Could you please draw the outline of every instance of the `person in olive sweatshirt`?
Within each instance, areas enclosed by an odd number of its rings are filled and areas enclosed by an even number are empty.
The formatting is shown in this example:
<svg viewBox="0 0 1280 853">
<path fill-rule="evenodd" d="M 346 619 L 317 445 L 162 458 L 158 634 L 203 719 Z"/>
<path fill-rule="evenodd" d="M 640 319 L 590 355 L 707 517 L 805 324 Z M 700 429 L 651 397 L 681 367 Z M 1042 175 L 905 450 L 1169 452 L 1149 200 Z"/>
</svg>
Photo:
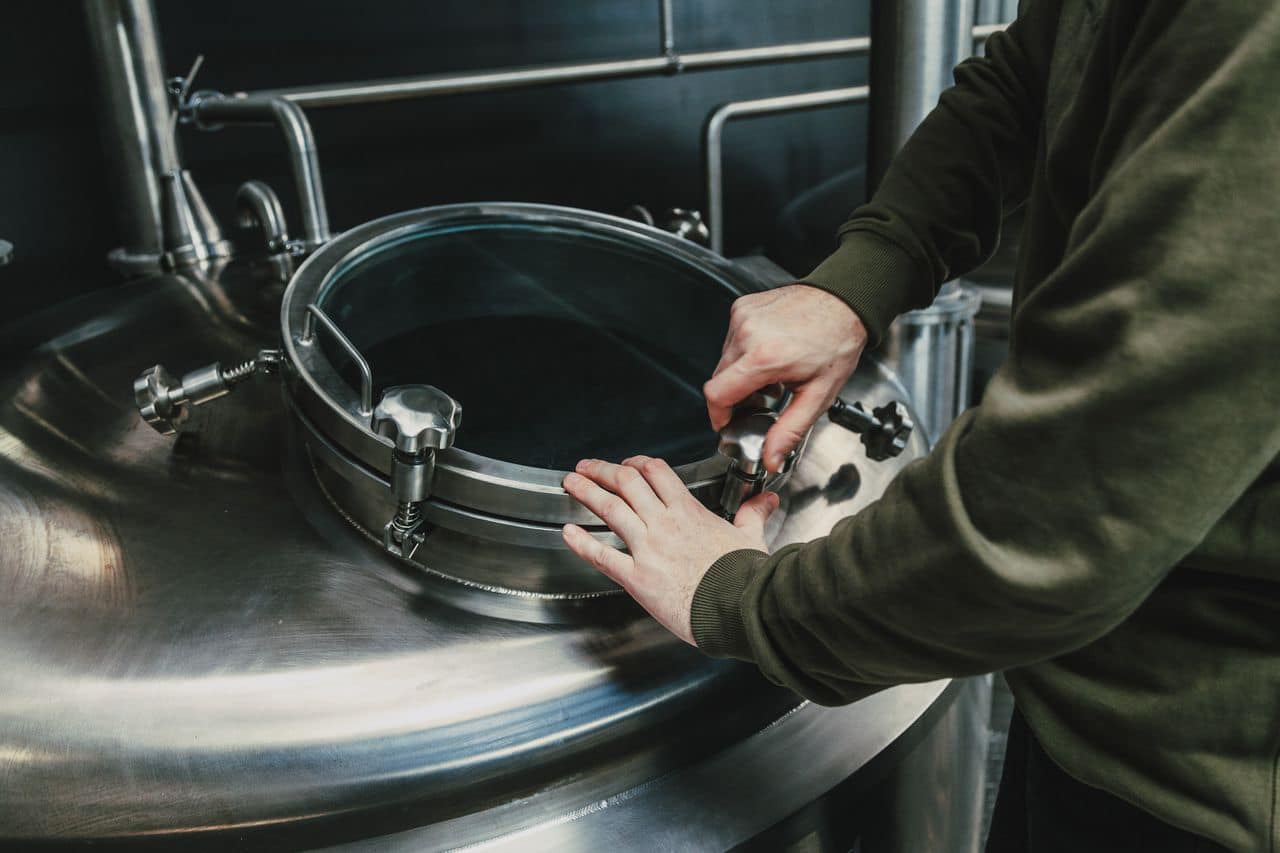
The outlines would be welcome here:
<svg viewBox="0 0 1280 853">
<path fill-rule="evenodd" d="M 700 506 L 661 460 L 583 461 L 564 486 L 619 533 L 629 552 L 612 550 L 569 525 L 567 545 L 621 585 L 667 628 L 709 654 L 754 662 L 768 678 L 822 704 L 845 703 L 890 685 L 1005 670 L 1018 708 L 989 850 L 1280 850 L 1280 272 L 1280 2 L 1276 0 L 1030 0 L 1008 30 L 955 70 L 955 82 L 900 152 L 873 197 L 842 227 L 839 249 L 803 282 L 738 300 L 720 364 L 705 390 L 713 426 L 723 426 L 734 403 L 775 380 L 791 386 L 795 398 L 768 438 L 766 461 L 773 465 L 809 429 L 898 312 L 928 305 L 941 283 L 975 267 L 994 250 L 1003 212 L 1028 206 L 1017 272 L 1010 358 L 977 406 L 956 420 L 928 457 L 907 467 L 879 500 L 819 540 L 766 553 L 762 525 L 778 499 L 766 494 L 746 504 L 732 525 Z"/>
</svg>

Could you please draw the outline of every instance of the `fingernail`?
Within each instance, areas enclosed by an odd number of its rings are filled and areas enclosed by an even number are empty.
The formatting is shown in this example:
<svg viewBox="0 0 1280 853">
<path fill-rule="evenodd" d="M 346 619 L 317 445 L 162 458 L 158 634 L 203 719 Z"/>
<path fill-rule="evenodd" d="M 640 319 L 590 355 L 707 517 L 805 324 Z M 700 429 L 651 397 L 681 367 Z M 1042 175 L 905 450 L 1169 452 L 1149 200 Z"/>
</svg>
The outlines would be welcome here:
<svg viewBox="0 0 1280 853">
<path fill-rule="evenodd" d="M 563 481 L 563 485 L 567 487 L 572 485 L 580 479 L 580 475 L 575 473 L 568 473 Z"/>
</svg>

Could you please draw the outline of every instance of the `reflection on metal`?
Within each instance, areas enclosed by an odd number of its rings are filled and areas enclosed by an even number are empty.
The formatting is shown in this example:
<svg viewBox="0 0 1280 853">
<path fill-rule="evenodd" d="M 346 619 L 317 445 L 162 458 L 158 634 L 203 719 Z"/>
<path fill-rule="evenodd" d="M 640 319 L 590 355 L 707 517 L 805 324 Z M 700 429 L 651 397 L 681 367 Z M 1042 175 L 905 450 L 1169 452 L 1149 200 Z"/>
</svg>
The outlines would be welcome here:
<svg viewBox="0 0 1280 853">
<path fill-rule="evenodd" d="M 870 42 L 866 37 L 847 38 L 737 49 L 684 53 L 598 62 L 485 71 L 266 90 L 252 94 L 284 97 L 304 107 L 325 107 L 447 95 L 464 94 L 613 79 L 861 54 L 869 50 Z"/>
<path fill-rule="evenodd" d="M 451 448 L 463 416 L 460 404 L 439 389 L 429 385 L 405 385 L 387 388 L 373 413 L 371 425 L 376 433 L 391 440 L 394 445 L 391 463 L 391 493 L 397 504 L 396 514 L 383 528 L 383 547 L 395 556 L 410 560 L 424 541 L 422 504 L 430 496 L 436 468 L 436 451 Z"/>
<path fill-rule="evenodd" d="M 729 461 L 719 508 L 726 519 L 733 520 L 742 504 L 766 490 L 778 492 L 783 488 L 797 459 L 803 453 L 803 447 L 797 447 L 786 455 L 778 471 L 770 472 L 765 468 L 763 451 L 766 435 L 776 422 L 789 397 L 779 384 L 757 392 L 735 406 L 728 423 L 721 429 L 717 451 Z"/>
<path fill-rule="evenodd" d="M 870 96 L 867 85 L 814 92 L 726 103 L 712 112 L 705 126 L 704 139 L 706 184 L 707 224 L 710 234 L 710 248 L 722 254 L 724 241 L 723 176 L 723 146 L 722 139 L 725 125 L 734 118 L 786 112 L 864 101 Z"/>
<path fill-rule="evenodd" d="M 285 217 L 279 198 L 271 187 L 262 181 L 252 180 L 244 183 L 237 189 L 236 200 L 239 227 L 248 229 L 257 228 L 262 235 L 264 248 L 270 256 L 289 252 L 290 247 Z"/>
<path fill-rule="evenodd" d="M 162 253 L 159 264 L 166 269 L 198 265 L 229 256 L 231 252 L 230 243 L 223 239 L 220 228 L 187 171 L 180 169 L 161 174 Z"/>
<path fill-rule="evenodd" d="M 972 53 L 977 33 L 986 31 L 973 27 L 974 11 L 972 0 L 899 0 L 893 3 L 872 4 L 871 96 L 868 129 L 868 189 L 872 192 L 887 170 L 893 157 L 936 104 L 942 92 L 951 84 L 952 68 Z M 930 307 L 901 316 L 891 327 L 884 346 L 887 360 L 920 403 L 921 424 L 934 441 L 970 402 L 973 343 L 973 319 L 981 299 L 972 291 L 950 283 Z"/>
<path fill-rule="evenodd" d="M 870 59 L 870 112 L 868 126 L 868 193 L 877 186 L 893 157 L 918 125 L 937 103 L 940 95 L 951 83 L 952 69 L 972 53 L 974 44 L 974 9 L 972 0 L 895 0 L 871 3 L 872 49 Z"/>
<path fill-rule="evenodd" d="M 788 402 L 789 395 L 781 385 L 773 385 L 757 392 L 735 406 L 729 421 L 720 432 L 718 452 L 730 461 L 719 506 L 723 516 L 731 521 L 743 503 L 765 491 L 778 492 L 784 487 L 797 459 L 802 456 L 807 445 L 809 434 L 785 456 L 779 469 L 774 472 L 766 470 L 763 451 L 766 437 Z M 868 410 L 859 402 L 849 403 L 838 397 L 827 411 L 828 421 L 859 435 L 868 460 L 882 462 L 898 457 L 910 446 L 914 428 L 913 417 L 904 402 L 894 400 Z"/>
<path fill-rule="evenodd" d="M 275 124 L 281 129 L 289 152 L 290 165 L 298 189 L 306 249 L 315 249 L 330 239 L 329 222 L 316 146 L 310 125 L 304 113 L 296 104 L 280 97 L 229 97 L 213 92 L 197 92 L 184 107 L 202 129 L 215 129 L 224 124 L 236 123 L 251 124 Z"/>
<path fill-rule="evenodd" d="M 953 682 L 956 699 L 925 736 L 907 750 L 903 758 L 881 781 L 864 806 L 877 817 L 864 830 L 862 849 L 886 853 L 919 853 L 923 851 L 945 851 L 949 853 L 979 853 L 983 840 L 982 829 L 991 701 L 992 676 L 984 675 Z"/>
<path fill-rule="evenodd" d="M 972 403 L 972 385 L 974 342 L 974 321 L 982 299 L 975 290 L 955 281 L 943 287 L 938 296 L 929 307 L 901 315 L 892 325 L 882 347 L 883 356 L 908 389 L 912 399 L 922 401 L 918 408 L 921 425 L 930 437 L 931 442 L 936 442 L 946 427 Z"/>
<path fill-rule="evenodd" d="M 5 266 L 12 262 L 13 258 L 14 248 L 13 244 L 9 241 L 0 239 L 0 266 Z"/>
<path fill-rule="evenodd" d="M 676 236 L 690 241 L 700 246 L 707 247 L 710 242 L 710 232 L 699 211 L 679 208 L 669 208 L 662 214 L 660 227 Z"/>
<path fill-rule="evenodd" d="M 255 321 L 248 328 L 212 321 L 200 279 L 165 275 L 118 289 L 109 311 L 78 301 L 0 338 L 0 383 L 20 391 L 0 412 L 0 589 L 0 776 L 0 846 L 44 839 L 294 849 L 365 840 L 383 850 L 438 850 L 481 845 L 497 850 L 729 849 L 767 831 L 867 768 L 866 791 L 939 721 L 928 709 L 955 696 L 944 683 L 894 687 L 843 709 L 818 708 L 764 682 L 753 669 L 707 660 L 632 607 L 564 625 L 521 624 L 476 614 L 467 599 L 483 590 L 438 582 L 430 571 L 406 571 L 358 535 L 324 502 L 275 388 L 251 382 L 196 434 L 166 441 L 140 423 L 122 384 L 143 338 L 160 354 L 255 350 L 279 339 L 275 317 L 250 310 L 264 286 L 247 264 L 231 263 L 218 287 Z M 793 474 L 787 503 L 769 524 L 776 545 L 811 540 L 877 497 L 898 468 L 862 463 L 856 437 L 822 423 Z M 879 406 L 902 390 L 869 358 L 843 393 Z M 457 556 L 500 561 L 514 550 L 488 552 L 451 533 L 436 554 L 443 569 Z M 832 473 L 848 464 L 864 466 L 854 488 L 829 488 Z"/>
<path fill-rule="evenodd" d="M 159 363 L 147 369 L 134 381 L 134 401 L 143 420 L 163 435 L 174 435 L 190 417 L 191 409 L 227 395 L 240 383 L 253 376 L 275 373 L 281 363 L 282 351 L 264 348 L 257 355 L 228 370 L 223 369 L 218 361 L 187 373 L 178 381 Z"/>
<path fill-rule="evenodd" d="M 398 510 L 387 487 L 394 481 L 389 440 L 371 428 L 364 404 L 376 370 L 380 383 L 433 382 L 468 407 L 468 395 L 433 375 L 432 364 L 419 359 L 408 366 L 418 371 L 396 379 L 403 363 L 373 360 L 377 342 L 409 335 L 444 334 L 449 315 L 444 306 L 467 303 L 432 289 L 472 280 L 469 315 L 486 305 L 494 323 L 510 312 L 532 319 L 551 312 L 610 339 L 622 359 L 633 359 L 662 378 L 662 388 L 682 389 L 688 379 L 616 335 L 616 327 L 685 343 L 710 372 L 718 350 L 713 336 L 735 296 L 777 283 L 776 272 L 766 279 L 675 235 L 621 219 L 585 211 L 530 204 L 449 205 L 399 214 L 345 232 L 314 255 L 299 269 L 283 298 L 281 333 L 290 362 L 286 386 L 329 498 L 352 521 L 381 540 L 387 518 Z M 437 451 L 430 497 L 422 512 L 435 526 L 425 544 L 413 546 L 413 562 L 437 574 L 512 598 L 507 610 L 526 611 L 526 618 L 580 610 L 587 600 L 617 597 L 618 588 L 572 556 L 559 535 L 559 525 L 576 522 L 603 540 L 613 537 L 600 521 L 562 489 L 566 470 L 532 458 L 513 458 L 477 448 L 475 421 L 456 446 Z M 319 304 L 343 317 L 352 350 L 367 351 L 358 406 L 338 361 L 312 343 Z M 727 463 L 708 441 L 706 455 L 670 460 L 691 491 L 710 507 L 720 500 Z M 603 283 L 586 276 L 584 262 L 601 251 L 632 272 L 654 310 L 646 312 L 626 290 L 604 299 Z M 553 266 L 535 275 L 514 249 L 516 239 L 557 248 Z M 433 246 L 444 246 L 450 258 L 467 258 L 464 266 L 442 273 Z M 514 421 L 509 428 L 528 441 L 536 425 Z M 677 317 L 655 307 L 678 297 L 684 304 Z M 541 416 L 558 425 L 554 401 L 540 402 Z M 502 384 L 491 378 L 469 388 L 490 393 Z M 582 424 L 562 424 L 552 428 L 579 434 Z M 695 389 L 691 393 L 701 426 L 702 406 Z M 463 240 L 472 254 L 461 255 L 452 240 Z M 394 279 L 382 274 L 378 263 L 398 270 Z"/>
<path fill-rule="evenodd" d="M 176 152 L 169 131 L 169 109 L 152 8 L 149 0 L 89 0 L 85 6 L 100 88 L 98 93 L 107 155 L 115 185 L 120 230 L 125 244 L 110 254 L 112 263 L 121 268 L 139 271 L 158 269 L 161 255 L 161 212 L 160 175 L 178 168 Z"/>
</svg>

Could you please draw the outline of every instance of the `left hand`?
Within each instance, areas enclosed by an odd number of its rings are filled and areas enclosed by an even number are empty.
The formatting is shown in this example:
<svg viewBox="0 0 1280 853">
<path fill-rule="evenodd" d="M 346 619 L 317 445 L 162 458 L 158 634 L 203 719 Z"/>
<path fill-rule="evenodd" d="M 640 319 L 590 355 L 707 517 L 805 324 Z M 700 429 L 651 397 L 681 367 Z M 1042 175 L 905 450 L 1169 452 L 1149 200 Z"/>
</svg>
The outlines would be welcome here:
<svg viewBox="0 0 1280 853">
<path fill-rule="evenodd" d="M 566 525 L 562 532 L 569 549 L 617 583 L 668 630 L 687 643 L 694 645 L 690 616 L 695 589 L 711 565 L 722 556 L 739 549 L 766 551 L 764 524 L 778 505 L 778 495 L 766 492 L 742 504 L 732 524 L 715 515 L 690 494 L 686 486 L 665 461 L 638 455 L 618 465 L 596 460 L 584 460 L 564 479 L 565 490 L 598 516 L 625 542 L 629 555 L 600 542 L 576 525 Z"/>
</svg>

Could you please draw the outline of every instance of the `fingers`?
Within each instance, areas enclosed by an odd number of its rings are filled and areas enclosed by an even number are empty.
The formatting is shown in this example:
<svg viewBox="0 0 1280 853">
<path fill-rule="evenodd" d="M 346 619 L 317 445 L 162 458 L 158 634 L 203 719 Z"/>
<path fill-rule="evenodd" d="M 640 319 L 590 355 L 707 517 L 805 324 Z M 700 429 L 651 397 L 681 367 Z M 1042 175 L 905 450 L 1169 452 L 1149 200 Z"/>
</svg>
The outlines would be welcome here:
<svg viewBox="0 0 1280 853">
<path fill-rule="evenodd" d="M 633 558 L 601 542 L 577 525 L 570 524 L 563 527 L 562 534 L 564 540 L 571 551 L 621 586 L 625 586 L 624 579 L 634 566 Z"/>
<path fill-rule="evenodd" d="M 689 495 L 689 489 L 666 461 L 642 455 L 629 458 L 622 463 L 640 472 L 659 499 L 667 506 L 672 506 Z"/>
<path fill-rule="evenodd" d="M 633 467 L 613 464 L 599 460 L 591 459 L 579 461 L 575 469 L 577 473 L 594 481 L 609 491 L 623 498 L 632 509 L 642 520 L 647 516 L 664 508 L 651 486 L 640 472 Z"/>
<path fill-rule="evenodd" d="M 763 492 L 742 504 L 734 519 L 734 525 L 744 532 L 764 543 L 764 531 L 765 525 L 769 518 L 778 507 L 780 503 L 780 496 L 773 492 Z"/>
<path fill-rule="evenodd" d="M 761 388 L 778 379 L 771 372 L 759 366 L 757 361 L 745 355 L 723 369 L 709 380 L 703 388 L 713 428 L 719 431 L 729 420 L 733 406 Z"/>
<path fill-rule="evenodd" d="M 572 472 L 564 479 L 564 487 L 566 491 L 602 520 L 630 546 L 645 531 L 645 525 L 627 502 L 620 497 L 606 490 L 588 477 Z"/>
<path fill-rule="evenodd" d="M 791 399 L 767 434 L 763 449 L 764 460 L 766 469 L 775 473 L 781 468 L 785 455 L 796 448 L 819 417 L 828 409 L 835 397 L 834 389 L 829 395 L 824 385 L 814 381 L 795 388 Z"/>
</svg>

